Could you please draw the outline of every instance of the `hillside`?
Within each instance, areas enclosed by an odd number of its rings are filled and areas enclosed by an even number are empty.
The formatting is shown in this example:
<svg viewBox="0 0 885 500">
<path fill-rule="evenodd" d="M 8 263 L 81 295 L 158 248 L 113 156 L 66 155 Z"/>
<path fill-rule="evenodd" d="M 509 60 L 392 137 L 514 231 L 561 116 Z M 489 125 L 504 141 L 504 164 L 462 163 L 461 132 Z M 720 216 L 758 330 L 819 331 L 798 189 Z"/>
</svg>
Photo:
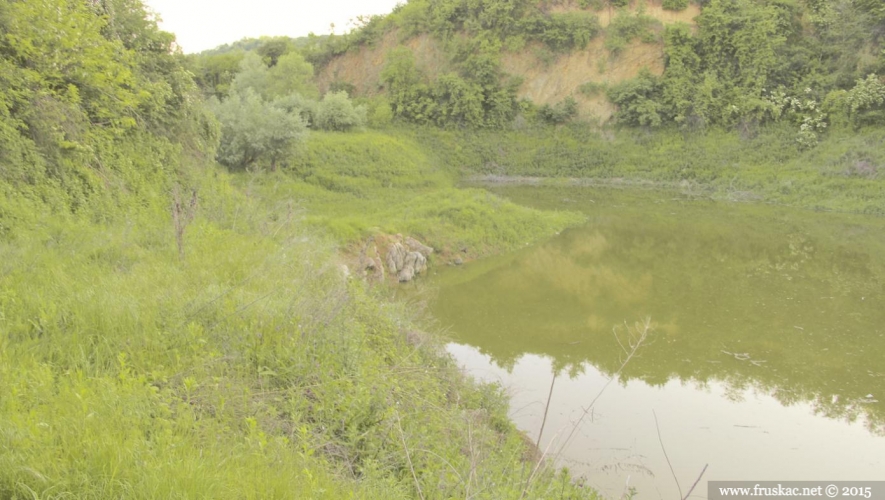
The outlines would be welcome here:
<svg viewBox="0 0 885 500">
<path fill-rule="evenodd" d="M 452 228 L 452 243 L 495 248 L 525 244 L 575 221 L 574 215 L 534 211 L 481 192 L 455 189 L 450 176 L 408 141 L 336 131 L 316 134 L 315 148 L 296 154 L 308 135 L 293 99 L 268 101 L 256 92 L 276 93 L 282 80 L 269 77 L 259 60 L 241 94 L 206 105 L 169 33 L 161 32 L 138 0 L 0 2 L 0 198 L 0 498 L 257 498 L 540 498 L 545 497 L 594 498 L 594 492 L 573 484 L 569 475 L 546 466 L 506 417 L 506 399 L 499 389 L 467 380 L 442 349 L 419 312 L 342 271 L 338 247 L 372 228 L 425 230 L 430 239 Z M 337 128 L 359 115 L 344 95 L 318 102 L 317 123 Z M 258 172 L 276 166 L 311 172 L 307 180 Z M 324 203 L 341 211 L 305 215 L 304 206 Z M 362 219 L 347 219 L 346 204 L 361 204 Z M 297 58 L 280 63 L 295 73 L 305 68 Z M 398 198 L 405 204 L 393 213 L 383 200 Z M 254 134 L 243 140 L 241 125 Z"/>
<path fill-rule="evenodd" d="M 555 105 L 570 96 L 576 99 L 580 116 L 595 121 L 607 121 L 616 109 L 606 98 L 604 90 L 608 86 L 636 77 L 643 68 L 659 76 L 665 71 L 662 32 L 664 26 L 676 23 L 692 24 L 700 9 L 694 3 L 679 11 L 664 9 L 658 0 L 640 6 L 637 1 L 624 10 L 608 6 L 599 10 L 591 10 L 604 33 L 590 41 L 585 47 L 563 52 L 550 50 L 544 43 L 533 41 L 512 49 L 504 48 L 500 57 L 502 73 L 519 77 L 522 81 L 516 92 L 517 99 L 527 99 L 538 105 Z M 446 73 L 458 70 L 458 59 L 446 53 L 446 42 L 426 33 L 409 36 L 397 29 L 386 33 L 377 41 L 355 47 L 332 59 L 318 70 L 317 81 L 322 92 L 334 87 L 352 86 L 356 95 L 371 96 L 385 92 L 381 74 L 389 53 L 397 46 L 407 46 L 414 55 L 418 67 L 430 81 Z M 615 29 L 606 32 L 614 19 L 628 13 L 633 16 L 646 16 L 653 35 L 643 40 L 641 36 L 627 40 L 616 52 L 608 47 L 619 36 Z M 548 12 L 553 15 L 572 14 L 586 12 L 575 1 L 550 6 Z"/>
<path fill-rule="evenodd" d="M 812 145 L 828 125 L 881 123 L 885 65 L 881 42 L 885 31 L 885 12 L 880 2 L 868 0 L 714 0 L 695 2 L 672 0 L 585 0 L 575 1 L 485 0 L 412 0 L 386 16 L 373 17 L 352 33 L 328 40 L 322 49 L 311 50 L 306 56 L 316 67 L 320 89 L 347 89 L 357 96 L 385 96 L 397 117 L 416 123 L 505 129 L 517 117 L 557 124 L 579 117 L 592 122 L 616 121 L 629 126 L 674 126 L 696 130 L 710 126 L 751 128 L 766 123 L 790 121 L 802 126 L 801 140 Z"/>
</svg>

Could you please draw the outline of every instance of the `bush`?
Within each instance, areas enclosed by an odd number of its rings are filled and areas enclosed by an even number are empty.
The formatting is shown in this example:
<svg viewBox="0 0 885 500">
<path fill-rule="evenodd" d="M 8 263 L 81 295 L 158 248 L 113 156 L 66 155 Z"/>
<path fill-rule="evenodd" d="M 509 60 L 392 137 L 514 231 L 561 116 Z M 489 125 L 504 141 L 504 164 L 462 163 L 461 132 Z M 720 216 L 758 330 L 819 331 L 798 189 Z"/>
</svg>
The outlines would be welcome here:
<svg viewBox="0 0 885 500">
<path fill-rule="evenodd" d="M 616 104 L 619 108 L 615 116 L 623 123 L 635 126 L 650 126 L 654 127 L 662 125 L 662 115 L 663 107 L 660 103 L 662 87 L 659 79 L 651 74 L 647 70 L 643 70 L 635 79 L 625 81 L 608 89 L 608 96 L 612 103 Z"/>
<path fill-rule="evenodd" d="M 688 6 L 688 0 L 663 0 L 662 6 L 664 10 L 679 11 L 685 10 Z"/>
<path fill-rule="evenodd" d="M 293 147 L 305 138 L 307 127 L 305 120 L 297 113 L 287 108 L 288 100 L 267 102 L 249 88 L 245 92 L 233 94 L 222 102 L 214 100 L 209 103 L 214 110 L 221 125 L 222 139 L 217 155 L 218 161 L 231 168 L 250 168 L 260 161 L 268 161 L 272 170 L 276 169 L 277 162 L 284 159 L 291 154 Z"/>
<path fill-rule="evenodd" d="M 591 8 L 598 11 L 603 9 L 605 5 L 604 4 L 604 0 L 578 0 L 578 5 L 583 9 Z"/>
<path fill-rule="evenodd" d="M 583 12 L 552 13 L 548 16 L 540 15 L 527 18 L 521 21 L 520 28 L 526 35 L 542 42 L 552 49 L 558 51 L 567 51 L 577 48 L 584 49 L 590 41 L 598 35 L 601 30 L 597 16 L 591 13 Z"/>
<path fill-rule="evenodd" d="M 661 24 L 661 22 L 650 16 L 640 13 L 634 15 L 627 12 L 619 12 L 612 21 L 607 29 L 605 45 L 611 52 L 616 53 L 622 49 L 631 41 L 637 37 L 646 43 L 654 42 L 656 33 L 652 28 Z"/>
<path fill-rule="evenodd" d="M 333 92 L 327 93 L 319 104 L 314 124 L 316 128 L 332 131 L 346 131 L 356 128 L 364 127 L 366 123 L 366 110 L 365 106 L 354 106 L 347 93 L 343 92 Z"/>
<path fill-rule="evenodd" d="M 607 89 L 607 83 L 589 81 L 581 85 L 580 85 L 578 89 L 581 94 L 587 97 L 593 97 L 605 92 Z"/>
<path fill-rule="evenodd" d="M 876 74 L 869 74 L 866 79 L 861 80 L 857 80 L 855 87 L 850 90 L 845 98 L 849 108 L 850 115 L 857 125 L 881 124 L 885 124 L 885 84 Z"/>
<path fill-rule="evenodd" d="M 388 126 L 392 121 L 394 117 L 393 111 L 389 102 L 384 97 L 381 97 L 370 100 L 366 105 L 367 109 L 367 125 L 372 128 L 382 128 Z"/>
<path fill-rule="evenodd" d="M 538 111 L 538 115 L 541 120 L 550 124 L 561 124 L 567 122 L 575 117 L 578 111 L 577 102 L 573 97 L 569 96 L 562 101 L 553 106 L 547 104 L 541 107 Z"/>
</svg>

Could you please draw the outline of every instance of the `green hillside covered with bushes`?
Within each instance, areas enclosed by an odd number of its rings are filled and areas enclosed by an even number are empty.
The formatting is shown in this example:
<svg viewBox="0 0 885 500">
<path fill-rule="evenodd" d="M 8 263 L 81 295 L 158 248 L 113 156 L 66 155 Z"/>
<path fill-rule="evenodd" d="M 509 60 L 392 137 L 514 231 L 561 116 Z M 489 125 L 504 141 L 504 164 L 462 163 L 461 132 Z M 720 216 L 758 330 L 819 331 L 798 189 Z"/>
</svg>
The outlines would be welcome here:
<svg viewBox="0 0 885 500">
<path fill-rule="evenodd" d="M 461 228 L 461 240 L 494 248 L 536 239 L 574 221 L 573 216 L 535 212 L 477 192 L 455 190 L 450 175 L 424 160 L 411 142 L 326 131 L 305 144 L 310 128 L 338 130 L 361 113 L 345 96 L 297 95 L 289 78 L 285 87 L 259 67 L 236 100 L 206 102 L 167 33 L 160 32 L 137 0 L 51 0 L 44 2 L 13 1 L 0 4 L 0 360 L 0 498 L 438 498 L 470 495 L 478 498 L 592 496 L 592 492 L 574 486 L 568 476 L 540 466 L 506 415 L 506 402 L 499 389 L 472 384 L 441 351 L 439 338 L 421 329 L 425 321 L 412 307 L 385 299 L 385 291 L 343 276 L 335 248 L 373 225 L 404 231 L 446 223 Z M 415 213 L 384 212 L 379 203 L 352 225 L 343 216 L 303 211 L 313 201 L 333 206 L 380 193 L 409 202 Z M 482 229 L 463 220 L 472 211 L 490 214 L 501 208 L 511 219 Z M 312 172 L 303 182 L 254 172 L 276 164 Z M 261 114 L 273 112 L 289 125 L 266 133 Z M 299 75 L 301 60 L 281 60 L 282 69 Z M 404 153 L 396 166 L 387 162 Z"/>
</svg>

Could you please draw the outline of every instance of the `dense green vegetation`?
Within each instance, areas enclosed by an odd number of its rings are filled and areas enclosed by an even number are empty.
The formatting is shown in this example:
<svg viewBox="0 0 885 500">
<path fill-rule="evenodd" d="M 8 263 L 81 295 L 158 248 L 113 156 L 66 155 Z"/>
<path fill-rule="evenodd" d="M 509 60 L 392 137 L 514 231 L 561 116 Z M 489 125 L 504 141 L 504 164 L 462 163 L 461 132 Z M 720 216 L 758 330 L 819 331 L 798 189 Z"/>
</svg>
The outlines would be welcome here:
<svg viewBox="0 0 885 500">
<path fill-rule="evenodd" d="M 885 182 L 880 173 L 885 161 L 885 129 L 871 128 L 858 132 L 845 130 L 832 132 L 814 149 L 805 149 L 795 141 L 795 131 L 789 123 L 762 127 L 754 136 L 713 129 L 704 132 L 627 130 L 608 130 L 601 133 L 585 126 L 544 127 L 507 131 L 470 131 L 425 130 L 411 133 L 436 155 L 451 164 L 460 166 L 462 174 L 494 182 L 520 181 L 520 177 L 536 178 L 543 183 L 582 182 L 588 184 L 676 189 L 690 195 L 729 201 L 774 203 L 819 210 L 885 214 Z"/>
<path fill-rule="evenodd" d="M 176 181 L 181 169 L 211 155 L 216 141 L 214 122 L 194 99 L 198 90 L 170 52 L 173 36 L 160 32 L 145 18 L 140 4 L 124 0 L 110 0 L 88 5 L 81 2 L 4 2 L 0 7 L 0 97 L 0 233 L 4 236 L 36 223 L 49 214 L 77 214 L 93 220 L 120 220 L 120 214 L 155 201 L 156 195 Z"/>
<path fill-rule="evenodd" d="M 476 257 L 513 249 L 583 220 L 579 214 L 534 211 L 519 206 L 478 189 L 459 189 L 454 187 L 455 176 L 446 163 L 424 144 L 403 134 L 366 132 L 357 134 L 314 133 L 292 165 L 284 174 L 273 176 L 244 173 L 236 175 L 235 180 L 243 188 L 260 194 L 262 199 L 281 204 L 294 197 L 306 209 L 305 222 L 334 236 L 338 241 L 351 242 L 373 234 L 412 234 L 444 253 L 466 249 L 467 256 Z"/>
<path fill-rule="evenodd" d="M 218 191 L 201 190 L 219 198 L 208 200 L 186 233 L 186 260 L 179 262 L 170 225 L 164 217 L 131 217 L 128 224 L 98 225 L 82 222 L 49 225 L 0 246 L 3 265 L 3 332 L 0 354 L 0 492 L 5 499 L 66 494 L 94 498 L 230 498 L 411 498 L 423 489 L 428 497 L 485 488 L 490 498 L 519 497 L 523 484 L 525 445 L 506 419 L 502 397 L 495 389 L 473 387 L 437 349 L 435 340 L 418 332 L 414 317 L 403 306 L 387 303 L 357 281 L 344 281 L 325 241 L 304 230 L 299 216 L 262 200 L 227 194 L 223 177 Z M 571 489 L 566 478 L 545 474 L 531 488 L 536 498 L 553 486 Z"/>
<path fill-rule="evenodd" d="M 848 37 L 825 53 L 818 50 L 829 32 L 826 23 L 796 34 L 806 46 L 805 58 L 815 54 L 831 65 L 814 76 L 804 62 L 791 74 L 784 73 L 787 42 L 767 54 L 748 48 L 772 33 L 756 33 L 775 12 L 763 9 L 763 2 L 719 2 L 706 4 L 697 30 L 677 23 L 661 31 L 660 23 L 641 11 L 618 10 L 606 30 L 606 47 L 614 52 L 634 38 L 653 40 L 661 32 L 667 52 L 667 68 L 662 78 L 645 71 L 636 78 L 619 83 L 582 85 L 579 91 L 587 96 L 604 93 L 619 106 L 616 125 L 601 129 L 576 122 L 563 127 L 578 115 L 578 103 L 570 97 L 554 105 L 537 106 L 515 98 L 519 81 L 501 73 L 497 58 L 509 34 L 520 33 L 522 24 L 502 21 L 525 10 L 504 10 L 492 21 L 490 12 L 463 10 L 454 22 L 424 26 L 435 36 L 443 36 L 443 26 L 469 36 L 451 38 L 448 47 L 461 50 L 462 72 L 445 74 L 431 83 L 417 66 L 413 52 L 405 46 L 391 50 L 381 76 L 387 95 L 361 101 L 385 117 L 366 121 L 383 135 L 404 142 L 438 160 L 436 168 L 458 165 L 460 174 L 473 175 L 586 178 L 601 182 L 676 187 L 695 194 L 740 201 L 765 201 L 819 209 L 874 213 L 885 213 L 880 171 L 885 160 L 882 155 L 882 130 L 878 127 L 885 104 L 885 86 L 878 76 L 859 76 L 878 68 L 875 59 L 856 60 L 854 65 L 844 65 L 846 54 L 864 43 L 873 51 L 879 35 L 864 40 Z M 445 2 L 426 5 L 414 1 L 384 18 L 377 18 L 352 35 L 349 44 L 366 43 L 364 30 L 379 37 L 383 26 L 405 28 L 409 12 L 436 12 Z M 736 105 L 722 111 L 727 95 L 732 103 L 749 85 L 768 84 L 775 67 L 783 83 L 793 79 L 794 92 L 781 85 L 776 93 L 765 89 L 767 101 L 746 97 L 766 112 L 749 116 Z M 702 75 L 701 67 L 731 80 L 730 92 L 701 91 L 678 75 Z M 306 174 L 295 162 L 291 168 L 310 184 L 323 186 L 330 191 L 358 191 L 322 175 Z M 838 11 L 876 32 L 869 9 L 859 3 Z M 679 102 L 693 109 L 704 95 L 709 98 L 704 107 L 708 119 L 696 114 L 673 115 L 671 104 Z M 391 114 L 400 121 L 425 124 L 421 129 L 389 128 Z M 820 103 L 819 93 L 806 86 L 812 78 L 832 89 Z M 790 15 L 807 17 L 810 4 L 791 6 Z M 478 26 L 471 22 L 472 15 L 486 20 Z M 717 51 L 702 48 L 715 43 L 722 45 Z M 322 213 L 337 213 L 320 203 Z M 381 135 L 375 134 L 371 140 L 382 145 Z M 376 199 L 363 191 L 360 200 Z M 538 120 L 515 119 L 520 115 Z"/>
<path fill-rule="evenodd" d="M 158 31 L 138 0 L 45 0 L 0 3 L 0 368 L 0 498 L 443 498 L 592 497 L 566 475 L 536 465 L 523 438 L 506 418 L 506 403 L 500 390 L 467 382 L 409 307 L 385 299 L 383 291 L 344 277 L 335 256 L 336 245 L 366 236 L 374 227 L 419 233 L 431 244 L 470 244 L 477 253 L 531 241 L 574 221 L 576 217 L 521 208 L 483 192 L 454 190 L 451 175 L 422 157 L 413 144 L 368 134 L 320 132 L 309 138 L 307 128 L 348 118 L 350 100 L 332 94 L 319 102 L 308 88 L 274 87 L 273 70 L 287 64 L 286 54 L 259 66 L 230 80 L 236 90 L 208 108 L 172 46 L 173 36 Z M 276 153 L 277 135 L 265 143 L 247 135 L 244 145 L 271 145 L 256 151 L 241 149 L 221 108 L 230 102 L 265 112 L 269 107 L 301 123 L 282 131 L 296 134 L 286 146 L 305 148 L 300 155 Z M 354 223 L 311 208 L 356 206 L 367 203 Z M 320 111 L 305 118 L 292 102 L 312 99 Z M 289 175 L 265 175 L 255 171 L 279 163 Z M 217 155 L 231 165 L 232 174 L 212 161 Z M 294 55 L 288 69 L 305 68 Z M 255 121 L 254 130 L 265 131 L 270 124 Z M 218 109 L 221 127 L 209 110 Z"/>
<path fill-rule="evenodd" d="M 624 124 L 654 127 L 669 124 L 695 129 L 713 125 L 751 129 L 761 123 L 782 121 L 795 123 L 799 130 L 797 140 L 803 147 L 813 147 L 828 126 L 881 124 L 884 86 L 879 76 L 885 63 L 879 40 L 885 31 L 881 18 L 870 4 L 858 1 L 765 2 L 752 0 L 713 0 L 704 6 L 698 19 L 696 33 L 687 25 L 668 26 L 665 33 L 666 68 L 662 77 L 645 74 L 609 89 L 609 98 L 621 108 L 617 116 Z"/>
<path fill-rule="evenodd" d="M 575 486 L 567 474 L 543 468 L 539 474 L 522 437 L 507 420 L 502 392 L 466 381 L 439 348 L 437 337 L 421 333 L 424 318 L 358 280 L 344 278 L 336 253 L 376 235 L 411 234 L 440 252 L 476 257 L 517 248 L 584 220 L 580 214 L 528 209 L 478 189 L 458 188 L 464 174 L 586 178 L 674 186 L 696 194 L 882 214 L 885 208 L 881 177 L 885 93 L 878 50 L 885 15 L 878 3 L 865 0 L 813 1 L 710 0 L 696 28 L 662 26 L 639 11 L 621 11 L 604 30 L 597 19 L 598 9 L 623 7 L 624 1 L 580 1 L 578 10 L 556 10 L 561 2 L 518 0 L 414 0 L 344 36 L 248 40 L 194 57 L 175 53 L 172 35 L 159 31 L 139 0 L 12 0 L 0 5 L 0 498 L 125 497 L 584 498 L 594 494 Z M 613 54 L 634 38 L 665 45 L 667 71 L 604 87 L 586 86 L 587 93 L 606 93 L 619 107 L 620 127 L 600 130 L 577 124 L 575 99 L 541 107 L 516 97 L 520 79 L 501 70 L 501 55 L 537 43 L 556 54 L 579 50 L 603 33 Z M 314 71 L 336 55 L 395 32 L 403 39 L 425 33 L 441 41 L 454 64 L 434 79 L 421 71 L 408 48 L 393 49 L 382 72 L 382 96 L 357 96 L 341 81 L 321 95 Z"/>
<path fill-rule="evenodd" d="M 609 1 L 457 0 L 412 0 L 385 16 L 368 17 L 353 33 L 314 45 L 305 54 L 319 68 L 341 53 L 378 42 L 382 37 L 394 34 L 403 42 L 417 35 L 429 35 L 441 43 L 450 67 L 432 78 L 416 68 L 410 48 L 400 47 L 390 51 L 382 83 L 396 115 L 403 120 L 449 127 L 507 128 L 520 115 L 550 123 L 563 123 L 563 114 L 537 113 L 532 103 L 518 100 L 519 75 L 508 75 L 500 69 L 501 53 L 524 51 L 529 43 L 541 43 L 554 54 L 580 50 L 597 36 L 605 36 L 605 46 L 614 58 L 632 40 L 662 44 L 666 67 L 661 77 L 646 72 L 631 80 L 617 82 L 608 89 L 607 96 L 619 108 L 616 118 L 624 126 L 671 127 L 700 130 L 712 127 L 750 131 L 764 123 L 789 122 L 796 128 L 796 140 L 805 148 L 813 147 L 830 127 L 856 127 L 883 123 L 885 57 L 881 42 L 885 29 L 885 17 L 878 2 L 866 0 L 711 0 L 700 2 L 702 9 L 693 26 L 678 23 L 665 26 L 644 12 L 644 2 Z M 595 12 L 606 8 L 616 10 L 613 19 L 603 30 Z M 689 2 L 668 0 L 661 5 L 667 10 L 684 10 Z"/>
</svg>

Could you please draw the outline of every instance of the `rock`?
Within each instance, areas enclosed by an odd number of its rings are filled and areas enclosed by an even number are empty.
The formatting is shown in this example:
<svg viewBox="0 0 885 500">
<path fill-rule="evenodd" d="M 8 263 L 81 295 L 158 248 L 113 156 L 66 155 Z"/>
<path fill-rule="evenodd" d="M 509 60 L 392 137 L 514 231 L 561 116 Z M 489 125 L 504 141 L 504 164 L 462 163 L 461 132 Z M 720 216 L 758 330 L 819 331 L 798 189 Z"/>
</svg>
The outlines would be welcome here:
<svg viewBox="0 0 885 500">
<path fill-rule="evenodd" d="M 417 240 L 411 237 L 407 237 L 405 240 L 405 243 L 409 250 L 420 253 L 425 257 L 427 257 L 434 252 L 432 248 L 421 243 Z"/>
<path fill-rule="evenodd" d="M 459 266 L 463 264 L 463 261 L 461 257 L 460 256 L 456 256 L 453 262 L 456 266 Z"/>
<path fill-rule="evenodd" d="M 383 281 L 386 275 L 385 270 L 380 257 L 376 257 L 371 259 L 366 269 L 371 271 L 373 276 L 379 281 Z"/>
<path fill-rule="evenodd" d="M 388 250 L 386 258 L 388 270 L 391 274 L 396 274 L 403 268 L 405 259 L 407 252 L 401 243 L 395 241 Z"/>
<path fill-rule="evenodd" d="M 424 273 L 427 269 L 427 258 L 423 254 L 415 252 L 415 268 L 416 274 Z"/>
<path fill-rule="evenodd" d="M 373 239 L 370 239 L 363 248 L 359 256 L 358 271 L 360 277 L 377 281 L 383 281 L 385 277 L 385 271 L 383 261 L 380 256 L 377 247 L 373 242 Z"/>
<path fill-rule="evenodd" d="M 415 276 L 413 268 L 409 267 L 408 268 L 404 268 L 399 272 L 397 276 L 400 283 L 410 282 Z"/>
<path fill-rule="evenodd" d="M 412 280 L 416 276 L 427 270 L 427 261 L 425 256 L 419 252 L 415 251 L 416 252 L 409 252 L 405 257 L 403 266 L 397 275 L 400 282 L 407 282 Z"/>
<path fill-rule="evenodd" d="M 422 244 L 413 238 L 407 236 L 404 240 L 402 236 L 397 235 L 397 240 L 389 246 L 386 255 L 386 263 L 388 272 L 396 276 L 400 282 L 408 282 L 427 270 L 427 258 L 434 250 L 430 247 Z M 380 266 L 380 257 L 378 260 Z"/>
</svg>

